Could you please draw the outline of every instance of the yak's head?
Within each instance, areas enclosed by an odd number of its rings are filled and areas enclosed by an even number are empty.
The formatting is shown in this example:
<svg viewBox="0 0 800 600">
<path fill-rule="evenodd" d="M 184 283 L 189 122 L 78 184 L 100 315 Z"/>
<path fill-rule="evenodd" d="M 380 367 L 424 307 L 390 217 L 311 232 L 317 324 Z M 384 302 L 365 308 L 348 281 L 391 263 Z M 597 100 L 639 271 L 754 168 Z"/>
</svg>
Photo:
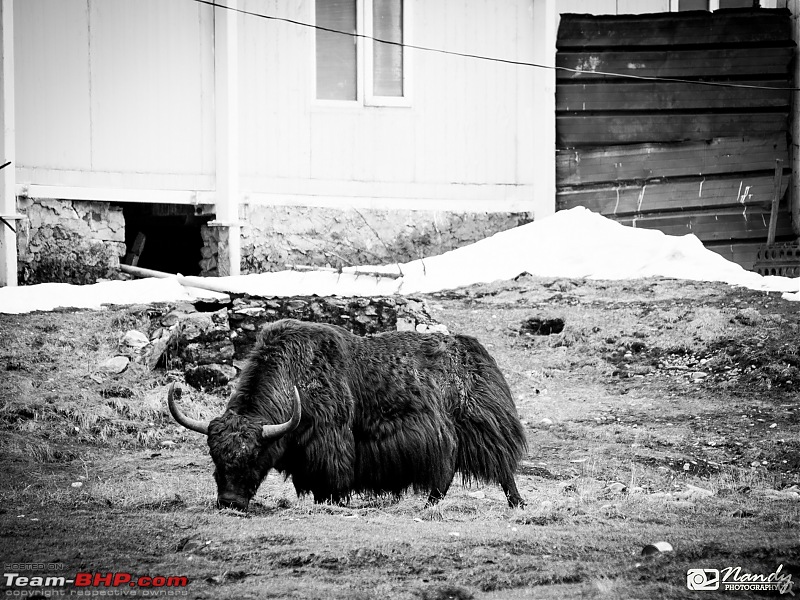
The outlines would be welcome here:
<svg viewBox="0 0 800 600">
<path fill-rule="evenodd" d="M 195 420 L 183 414 L 176 403 L 174 383 L 169 389 L 168 398 L 169 410 L 177 422 L 186 428 L 207 435 L 211 455 L 216 467 L 214 475 L 218 491 L 218 505 L 222 508 L 233 508 L 245 511 L 259 486 L 280 455 L 279 440 L 298 426 L 301 416 L 301 404 L 298 390 L 294 387 L 294 404 L 292 417 L 288 421 L 278 424 L 263 423 L 250 416 L 242 416 L 228 409 L 223 415 L 208 422 Z"/>
</svg>

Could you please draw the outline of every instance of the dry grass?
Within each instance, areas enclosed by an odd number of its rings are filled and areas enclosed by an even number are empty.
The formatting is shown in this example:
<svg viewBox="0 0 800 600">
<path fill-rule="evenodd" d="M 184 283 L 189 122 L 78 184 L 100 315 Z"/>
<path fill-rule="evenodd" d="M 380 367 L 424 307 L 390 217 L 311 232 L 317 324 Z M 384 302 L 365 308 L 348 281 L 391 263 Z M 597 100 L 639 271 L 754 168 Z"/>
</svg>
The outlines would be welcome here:
<svg viewBox="0 0 800 600">
<path fill-rule="evenodd" d="M 172 424 L 163 405 L 166 387 L 174 374 L 148 371 L 136 363 L 118 377 L 101 374 L 96 365 L 116 353 L 119 339 L 130 328 L 148 331 L 147 311 L 142 309 L 0 317 L 0 456 L 5 468 L 0 493 L 0 559 L 11 561 L 59 558 L 72 569 L 129 570 L 143 574 L 187 574 L 193 597 L 238 598 L 396 598 L 412 600 L 454 598 L 684 598 L 686 568 L 737 565 L 763 573 L 800 562 L 800 500 L 774 493 L 800 481 L 800 451 L 795 389 L 777 386 L 790 375 L 798 328 L 798 315 L 771 297 L 754 292 L 680 282 L 587 282 L 524 280 L 517 284 L 484 286 L 430 299 L 434 314 L 453 331 L 476 334 L 497 359 L 508 379 L 527 427 L 531 453 L 517 483 L 528 504 L 524 510 L 509 509 L 498 486 L 453 487 L 444 502 L 426 510 L 422 496 L 353 498 L 348 506 L 316 505 L 308 498 L 296 498 L 291 483 L 272 473 L 261 487 L 247 518 L 234 511 L 216 511 L 212 468 L 203 439 Z M 733 381 L 723 378 L 696 385 L 681 371 L 660 370 L 656 365 L 668 354 L 713 356 L 712 377 L 745 356 L 755 364 Z M 563 334 L 520 337 L 513 330 L 523 319 L 538 315 L 558 316 L 567 322 Z M 205 419 L 221 412 L 225 395 L 193 393 L 184 404 L 191 415 Z M 676 552 L 646 559 L 639 555 L 644 544 L 668 540 Z"/>
</svg>

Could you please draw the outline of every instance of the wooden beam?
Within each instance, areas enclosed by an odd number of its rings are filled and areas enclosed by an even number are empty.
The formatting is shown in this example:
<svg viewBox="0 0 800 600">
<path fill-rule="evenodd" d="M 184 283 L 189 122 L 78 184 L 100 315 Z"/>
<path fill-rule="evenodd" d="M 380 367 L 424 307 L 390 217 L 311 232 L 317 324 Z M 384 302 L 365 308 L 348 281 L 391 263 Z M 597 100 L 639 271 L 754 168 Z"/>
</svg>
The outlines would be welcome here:
<svg viewBox="0 0 800 600">
<path fill-rule="evenodd" d="M 773 186 L 773 192 L 767 241 L 769 245 L 773 244 L 775 241 L 779 203 L 782 197 L 784 188 L 782 184 L 783 164 L 783 160 L 777 159 L 775 166 Z"/>
<path fill-rule="evenodd" d="M 700 177 L 686 180 L 619 185 L 606 185 L 596 188 L 580 187 L 574 190 L 559 190 L 557 197 L 557 209 L 562 210 L 582 206 L 606 216 L 634 215 L 703 209 L 735 207 L 740 213 L 747 207 L 759 207 L 768 213 L 773 193 L 773 175 L 741 175 L 733 174 L 726 177 L 708 179 Z M 790 175 L 783 175 L 780 191 L 785 191 L 788 187 Z"/>
<path fill-rule="evenodd" d="M 238 0 L 227 0 L 228 9 L 222 6 L 214 7 L 215 96 L 216 124 L 216 218 L 213 224 L 224 229 L 218 262 L 219 276 L 238 275 L 240 271 L 241 247 L 239 217 L 239 105 L 238 46 L 238 15 L 236 11 Z"/>
<path fill-rule="evenodd" d="M 16 169 L 15 152 L 15 114 L 14 97 L 15 93 L 14 52 L 13 0 L 0 0 L 0 164 L 11 163 L 0 170 L 0 213 L 9 217 L 16 214 L 16 197 L 15 174 Z M 0 224 L 0 287 L 17 285 L 17 233 L 11 228 Z"/>
<path fill-rule="evenodd" d="M 577 115 L 557 115 L 557 143 L 560 148 L 651 142 L 676 142 L 688 140 L 708 140 L 719 137 L 758 137 L 785 132 L 788 126 L 788 114 L 784 112 L 774 113 L 731 113 L 679 114 L 662 113 L 658 114 L 640 113 L 589 116 Z"/>
<path fill-rule="evenodd" d="M 596 148 L 591 147 L 559 150 L 556 160 L 558 185 L 561 189 L 571 186 L 660 178 L 715 175 L 729 173 L 747 173 L 773 170 L 776 159 L 782 159 L 787 166 L 789 159 L 786 136 L 783 132 L 769 137 L 759 138 L 715 138 L 708 142 L 704 141 L 659 144 L 655 143 L 634 144 Z"/>
<path fill-rule="evenodd" d="M 556 58 L 557 66 L 576 70 L 580 72 L 559 70 L 557 74 L 558 81 L 613 80 L 621 81 L 619 78 L 611 78 L 596 71 L 638 76 L 686 78 L 720 78 L 759 75 L 788 75 L 794 51 L 792 46 L 781 47 L 693 49 L 651 51 L 632 48 L 621 51 L 582 50 L 578 51 L 559 51 Z"/>
<path fill-rule="evenodd" d="M 206 204 L 213 204 L 215 197 L 213 192 L 204 190 L 137 189 L 131 188 L 115 188 L 60 185 L 17 184 L 16 189 L 17 196 L 32 198 L 46 198 L 70 200 L 124 202 L 147 203 L 154 203 L 196 206 Z"/>
<path fill-rule="evenodd" d="M 715 45 L 771 42 L 778 43 L 791 40 L 791 30 L 787 10 L 740 9 L 714 13 L 701 11 L 678 13 L 662 13 L 635 15 L 598 15 L 562 14 L 558 34 L 558 49 L 590 48 L 641 47 L 684 45 Z"/>
<path fill-rule="evenodd" d="M 556 110 L 560 112 L 591 112 L 615 110 L 641 111 L 656 110 L 687 110 L 771 108 L 788 108 L 791 103 L 791 84 L 785 72 L 785 79 L 736 81 L 739 85 L 779 87 L 784 89 L 760 89 L 744 87 L 728 87 L 686 83 L 660 82 L 630 82 L 623 80 L 589 83 L 559 83 L 556 95 Z"/>
<path fill-rule="evenodd" d="M 764 244 L 768 231 L 769 209 L 752 209 L 745 210 L 726 210 L 702 211 L 686 215 L 674 214 L 640 217 L 633 218 L 629 217 L 616 219 L 623 224 L 648 229 L 656 229 L 670 235 L 694 234 L 703 242 L 729 243 L 733 240 L 739 241 L 750 240 L 759 240 Z M 778 213 L 776 237 L 784 238 L 793 235 L 788 211 L 783 210 Z"/>
</svg>

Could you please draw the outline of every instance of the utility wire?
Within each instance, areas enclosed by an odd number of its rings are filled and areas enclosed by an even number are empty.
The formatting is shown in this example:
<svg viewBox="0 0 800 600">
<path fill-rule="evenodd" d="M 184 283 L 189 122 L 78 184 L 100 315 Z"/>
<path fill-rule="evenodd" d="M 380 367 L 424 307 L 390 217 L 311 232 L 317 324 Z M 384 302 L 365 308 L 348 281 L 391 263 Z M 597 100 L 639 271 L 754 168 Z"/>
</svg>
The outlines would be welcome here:
<svg viewBox="0 0 800 600">
<path fill-rule="evenodd" d="M 379 43 L 403 48 L 511 65 L 529 67 L 581 74 L 594 75 L 646 81 L 680 83 L 698 85 L 759 90 L 786 91 L 800 91 L 799 87 L 762 86 L 729 82 L 717 82 L 655 76 L 646 76 L 593 70 L 589 71 L 561 66 L 545 65 L 531 62 L 514 60 L 455 51 L 432 47 L 387 40 L 360 33 L 343 31 L 293 19 L 257 13 L 216 3 L 216 0 L 192 0 L 196 3 L 224 9 L 238 13 L 267 20 L 287 23 L 306 28 L 373 41 Z"/>
</svg>

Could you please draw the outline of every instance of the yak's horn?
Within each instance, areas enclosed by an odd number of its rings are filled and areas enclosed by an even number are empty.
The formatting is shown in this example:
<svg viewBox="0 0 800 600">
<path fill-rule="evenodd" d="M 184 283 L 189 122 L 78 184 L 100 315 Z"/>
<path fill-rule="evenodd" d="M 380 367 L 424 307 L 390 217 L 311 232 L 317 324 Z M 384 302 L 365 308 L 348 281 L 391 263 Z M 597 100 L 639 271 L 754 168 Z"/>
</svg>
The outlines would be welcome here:
<svg viewBox="0 0 800 600">
<path fill-rule="evenodd" d="M 295 429 L 301 420 L 301 402 L 298 390 L 295 385 L 294 390 L 294 404 L 292 417 L 287 422 L 280 424 L 273 424 L 263 425 L 262 430 L 262 434 L 263 438 L 268 440 L 273 439 L 277 439 Z"/>
<path fill-rule="evenodd" d="M 168 393 L 168 407 L 173 417 L 178 423 L 186 428 L 208 436 L 209 423 L 188 417 L 182 413 L 175 401 L 175 383 L 171 383 Z M 180 388 L 177 389 L 180 393 Z"/>
</svg>

